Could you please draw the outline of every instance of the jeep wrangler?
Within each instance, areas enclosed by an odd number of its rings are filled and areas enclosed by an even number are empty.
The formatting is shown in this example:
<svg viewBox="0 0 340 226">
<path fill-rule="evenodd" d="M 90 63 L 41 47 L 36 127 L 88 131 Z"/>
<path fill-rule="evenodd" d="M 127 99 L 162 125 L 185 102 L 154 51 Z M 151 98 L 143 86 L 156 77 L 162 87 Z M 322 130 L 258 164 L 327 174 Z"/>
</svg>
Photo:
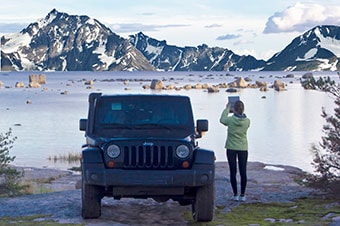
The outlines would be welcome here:
<svg viewBox="0 0 340 226">
<path fill-rule="evenodd" d="M 208 120 L 197 120 L 195 126 L 192 109 L 189 97 L 177 95 L 144 95 L 139 94 L 115 95 L 103 95 L 99 93 L 90 93 L 89 98 L 89 107 L 87 119 L 80 119 L 79 130 L 85 131 L 86 143 L 82 152 L 82 218 L 97 218 L 101 216 L 101 200 L 104 196 L 119 199 L 127 197 L 134 198 L 152 198 L 157 201 L 163 202 L 172 199 L 182 205 L 192 205 L 192 214 L 195 221 L 211 221 L 214 215 L 215 191 L 214 187 L 215 161 L 214 151 L 199 148 L 196 139 L 201 137 L 204 132 L 208 130 Z"/>
</svg>

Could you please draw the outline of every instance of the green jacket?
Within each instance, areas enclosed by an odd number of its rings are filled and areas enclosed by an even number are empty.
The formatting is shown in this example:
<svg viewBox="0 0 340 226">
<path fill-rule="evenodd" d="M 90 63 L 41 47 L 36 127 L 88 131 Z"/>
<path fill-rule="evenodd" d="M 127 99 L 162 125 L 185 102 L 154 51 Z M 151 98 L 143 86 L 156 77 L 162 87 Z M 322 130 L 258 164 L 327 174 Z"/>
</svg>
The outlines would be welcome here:
<svg viewBox="0 0 340 226">
<path fill-rule="evenodd" d="M 234 114 L 228 117 L 229 113 L 229 108 L 225 108 L 220 118 L 220 123 L 228 127 L 227 139 L 226 141 L 225 148 L 235 150 L 246 151 L 248 150 L 247 131 L 250 125 L 250 121 L 249 118 L 247 118 L 245 114 L 241 115 Z"/>
</svg>

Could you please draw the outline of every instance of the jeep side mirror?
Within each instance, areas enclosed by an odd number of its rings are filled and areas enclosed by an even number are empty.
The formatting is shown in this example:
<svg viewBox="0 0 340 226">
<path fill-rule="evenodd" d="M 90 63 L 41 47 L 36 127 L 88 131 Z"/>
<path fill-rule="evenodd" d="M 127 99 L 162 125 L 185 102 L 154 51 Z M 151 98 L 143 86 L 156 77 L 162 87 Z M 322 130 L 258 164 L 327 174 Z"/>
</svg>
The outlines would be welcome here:
<svg viewBox="0 0 340 226">
<path fill-rule="evenodd" d="M 87 119 L 80 119 L 79 124 L 79 130 L 82 131 L 86 131 L 87 121 Z"/>
<path fill-rule="evenodd" d="M 197 125 L 196 129 L 198 134 L 197 134 L 196 138 L 201 138 L 203 133 L 204 132 L 208 131 L 208 120 L 204 119 L 198 119 L 196 123 L 196 127 Z"/>
</svg>

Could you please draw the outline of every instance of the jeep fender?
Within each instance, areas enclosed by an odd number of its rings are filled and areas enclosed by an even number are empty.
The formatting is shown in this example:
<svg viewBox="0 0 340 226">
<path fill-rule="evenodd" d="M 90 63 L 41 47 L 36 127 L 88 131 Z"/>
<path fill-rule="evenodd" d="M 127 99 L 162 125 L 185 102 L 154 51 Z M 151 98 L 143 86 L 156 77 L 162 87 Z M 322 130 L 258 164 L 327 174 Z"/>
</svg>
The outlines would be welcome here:
<svg viewBox="0 0 340 226">
<path fill-rule="evenodd" d="M 201 149 L 199 148 L 195 150 L 194 163 L 195 164 L 214 164 L 215 160 L 215 156 L 213 151 L 205 149 Z"/>
<path fill-rule="evenodd" d="M 97 148 L 88 148 L 82 151 L 82 162 L 86 164 L 87 163 L 102 163 L 103 165 L 103 160 L 102 153 L 101 149 Z"/>
</svg>

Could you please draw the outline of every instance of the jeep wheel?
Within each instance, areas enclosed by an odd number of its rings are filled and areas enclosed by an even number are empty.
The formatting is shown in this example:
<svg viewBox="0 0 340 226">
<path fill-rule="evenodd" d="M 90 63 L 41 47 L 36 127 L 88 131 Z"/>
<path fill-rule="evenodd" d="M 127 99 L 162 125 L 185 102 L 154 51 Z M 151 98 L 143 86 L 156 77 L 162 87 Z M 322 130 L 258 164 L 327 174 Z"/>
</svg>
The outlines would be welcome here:
<svg viewBox="0 0 340 226">
<path fill-rule="evenodd" d="M 89 185 L 84 183 L 84 180 L 82 180 L 82 216 L 84 219 L 93 218 L 97 218 L 101 216 L 101 196 L 99 188 L 93 185 Z"/>
<path fill-rule="evenodd" d="M 198 222 L 201 221 L 211 221 L 213 218 L 214 212 L 215 194 L 214 187 L 214 183 L 198 188 L 196 193 L 196 197 L 192 205 L 192 213 L 194 220 Z"/>
</svg>

